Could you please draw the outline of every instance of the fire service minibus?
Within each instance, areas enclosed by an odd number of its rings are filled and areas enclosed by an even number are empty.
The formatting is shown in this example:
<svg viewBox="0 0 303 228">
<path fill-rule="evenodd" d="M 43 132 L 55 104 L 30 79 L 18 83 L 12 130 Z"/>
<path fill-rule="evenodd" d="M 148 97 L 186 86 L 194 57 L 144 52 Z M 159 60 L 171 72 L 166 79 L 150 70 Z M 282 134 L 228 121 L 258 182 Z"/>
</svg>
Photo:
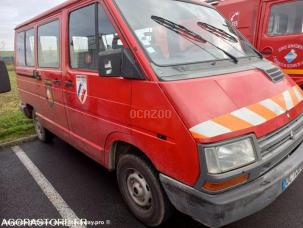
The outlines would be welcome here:
<svg viewBox="0 0 303 228">
<path fill-rule="evenodd" d="M 143 223 L 150 226 L 158 226 L 170 217 L 174 208 L 211 227 L 223 226 L 257 212 L 270 204 L 291 185 L 303 169 L 303 92 L 281 69 L 263 58 L 216 9 L 201 1 L 149 0 L 71 0 L 18 26 L 15 37 L 17 83 L 22 102 L 21 107 L 25 114 L 33 120 L 39 139 L 46 142 L 55 134 L 111 171 L 115 171 L 121 194 L 130 211 Z"/>
<path fill-rule="evenodd" d="M 303 0 L 228 0 L 218 1 L 208 0 L 215 5 L 220 12 L 233 23 L 266 58 L 282 68 L 285 73 L 289 74 L 291 78 L 297 82 L 302 88 L 303 84 Z"/>
</svg>

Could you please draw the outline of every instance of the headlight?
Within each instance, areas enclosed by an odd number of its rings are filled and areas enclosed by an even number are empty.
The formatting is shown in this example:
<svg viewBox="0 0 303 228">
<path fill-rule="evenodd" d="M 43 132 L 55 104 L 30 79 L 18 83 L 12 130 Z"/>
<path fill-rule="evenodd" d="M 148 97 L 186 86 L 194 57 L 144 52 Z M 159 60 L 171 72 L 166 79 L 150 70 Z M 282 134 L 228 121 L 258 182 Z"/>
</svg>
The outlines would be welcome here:
<svg viewBox="0 0 303 228">
<path fill-rule="evenodd" d="M 217 174 L 222 173 L 239 168 L 252 163 L 256 161 L 256 157 L 254 149 L 251 140 L 248 138 L 243 140 L 215 147 L 206 148 L 205 150 L 208 172 L 212 174 Z"/>
</svg>

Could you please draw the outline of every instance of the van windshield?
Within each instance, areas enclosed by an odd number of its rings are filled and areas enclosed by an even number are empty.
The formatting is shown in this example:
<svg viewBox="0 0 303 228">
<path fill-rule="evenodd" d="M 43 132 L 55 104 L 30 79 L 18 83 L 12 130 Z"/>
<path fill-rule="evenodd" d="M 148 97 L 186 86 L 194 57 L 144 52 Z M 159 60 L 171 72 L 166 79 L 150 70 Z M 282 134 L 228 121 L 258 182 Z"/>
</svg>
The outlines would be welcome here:
<svg viewBox="0 0 303 228">
<path fill-rule="evenodd" d="M 117 5 L 142 46 L 143 47 L 153 63 L 159 66 L 167 66 L 194 63 L 205 62 L 230 59 L 236 63 L 241 58 L 257 56 L 256 51 L 215 9 L 209 7 L 183 1 L 167 0 L 116 0 Z"/>
</svg>

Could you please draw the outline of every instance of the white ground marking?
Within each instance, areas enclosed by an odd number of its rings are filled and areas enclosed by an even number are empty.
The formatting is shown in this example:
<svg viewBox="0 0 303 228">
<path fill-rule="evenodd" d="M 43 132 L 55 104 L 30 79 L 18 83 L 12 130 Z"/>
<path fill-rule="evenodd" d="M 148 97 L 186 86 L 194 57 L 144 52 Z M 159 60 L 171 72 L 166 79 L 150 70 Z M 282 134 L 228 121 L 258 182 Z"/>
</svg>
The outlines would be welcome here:
<svg viewBox="0 0 303 228">
<path fill-rule="evenodd" d="M 16 146 L 12 148 L 12 149 L 16 155 L 29 172 L 40 187 L 44 193 L 62 217 L 62 218 L 67 220 L 70 221 L 79 221 L 79 219 L 72 209 L 68 206 L 68 205 L 56 190 L 41 172 L 29 158 L 25 153 L 19 146 Z M 70 226 L 73 228 L 84 228 L 87 226 Z"/>
</svg>

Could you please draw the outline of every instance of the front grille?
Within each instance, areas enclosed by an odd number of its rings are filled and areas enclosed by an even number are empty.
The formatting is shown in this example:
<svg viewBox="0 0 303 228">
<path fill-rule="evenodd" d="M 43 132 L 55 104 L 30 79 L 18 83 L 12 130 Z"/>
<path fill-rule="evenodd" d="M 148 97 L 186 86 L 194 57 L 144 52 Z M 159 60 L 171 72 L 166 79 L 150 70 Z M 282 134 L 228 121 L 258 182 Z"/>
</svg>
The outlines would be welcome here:
<svg viewBox="0 0 303 228">
<path fill-rule="evenodd" d="M 286 150 L 294 149 L 293 147 L 297 144 L 301 142 L 303 137 L 303 115 L 302 115 L 287 125 L 283 127 L 277 131 L 266 136 L 262 138 L 258 139 L 258 143 L 261 150 L 261 154 L 263 158 L 269 156 L 279 153 Z"/>
<path fill-rule="evenodd" d="M 268 76 L 269 76 L 272 81 L 277 82 L 285 78 L 283 77 L 285 76 L 284 73 L 277 67 L 276 67 L 266 70 L 265 71 Z"/>
</svg>

